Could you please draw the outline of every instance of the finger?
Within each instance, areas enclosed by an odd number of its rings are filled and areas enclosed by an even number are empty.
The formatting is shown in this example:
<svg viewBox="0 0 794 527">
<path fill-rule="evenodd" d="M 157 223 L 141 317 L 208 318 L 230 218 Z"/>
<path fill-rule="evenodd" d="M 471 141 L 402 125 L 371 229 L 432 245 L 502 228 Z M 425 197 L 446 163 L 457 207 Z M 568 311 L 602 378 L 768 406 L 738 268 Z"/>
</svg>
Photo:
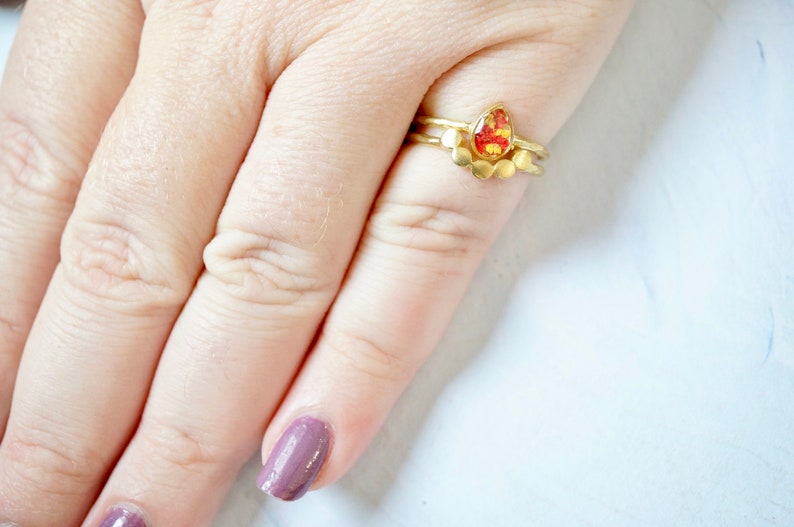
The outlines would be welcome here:
<svg viewBox="0 0 794 527">
<path fill-rule="evenodd" d="M 482 258 L 520 198 L 530 176 L 518 176 L 506 181 L 474 179 L 468 171 L 455 166 L 444 152 L 422 145 L 408 147 L 395 163 L 374 208 L 348 276 L 329 313 L 315 347 L 270 426 L 263 444 L 264 466 L 257 483 L 265 491 L 281 499 L 298 499 L 317 477 L 316 486 L 328 484 L 344 474 L 365 449 L 411 377 L 437 343 Z M 577 39 L 547 44 L 548 33 L 534 40 L 508 43 L 479 53 L 443 77 L 425 100 L 426 114 L 470 121 L 493 102 L 502 100 L 510 110 L 517 131 L 544 143 L 551 138 L 585 90 L 612 43 L 628 11 L 628 2 L 594 14 L 590 21 L 571 20 L 558 36 Z M 494 72 L 505 72 L 497 86 L 476 82 Z"/>
<path fill-rule="evenodd" d="M 143 18 L 141 8 L 134 1 L 110 3 L 96 0 L 65 2 L 54 0 L 32 0 L 25 8 L 0 90 L 0 437 L 5 426 L 18 364 L 27 335 L 58 259 L 58 243 L 82 179 L 101 132 L 127 84 L 135 65 L 138 41 Z"/>
<path fill-rule="evenodd" d="M 25 526 L 75 524 L 81 520 L 99 491 L 99 487 L 135 428 L 159 352 L 202 266 L 201 249 L 206 244 L 231 181 L 252 138 L 265 96 L 266 73 L 263 59 L 253 49 L 231 48 L 225 43 L 241 41 L 263 49 L 259 28 L 248 27 L 245 34 L 222 9 L 207 14 L 205 4 L 193 7 L 164 3 L 151 8 L 144 28 L 137 72 L 103 134 L 63 237 L 61 263 L 55 273 L 27 343 L 20 367 L 8 429 L 0 450 L 0 513 Z"/>
<path fill-rule="evenodd" d="M 259 444 L 267 421 L 291 380 L 336 292 L 381 181 L 428 86 L 443 71 L 472 51 L 473 43 L 439 37 L 439 52 L 419 60 L 415 40 L 396 39 L 388 50 L 382 50 L 381 40 L 392 35 L 365 33 L 359 27 L 354 31 L 340 31 L 311 46 L 279 77 L 269 97 L 257 137 L 228 197 L 215 237 L 205 251 L 206 270 L 173 330 L 157 373 L 139 430 L 114 472 L 86 524 L 94 526 L 116 504 L 133 500 L 154 526 L 207 524 L 237 471 Z"/>
</svg>

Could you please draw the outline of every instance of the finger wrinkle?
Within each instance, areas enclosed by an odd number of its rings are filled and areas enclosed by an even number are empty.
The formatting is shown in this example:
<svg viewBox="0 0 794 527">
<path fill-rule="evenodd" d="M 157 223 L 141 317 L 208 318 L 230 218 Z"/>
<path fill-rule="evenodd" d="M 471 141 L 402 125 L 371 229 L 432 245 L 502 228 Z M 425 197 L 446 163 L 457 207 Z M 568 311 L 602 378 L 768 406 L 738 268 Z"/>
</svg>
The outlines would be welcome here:
<svg viewBox="0 0 794 527">
<path fill-rule="evenodd" d="M 217 235 L 207 247 L 204 256 L 206 274 L 214 278 L 226 293 L 238 302 L 268 309 L 279 306 L 283 309 L 288 307 L 300 314 L 311 312 L 314 307 L 327 301 L 336 289 L 337 281 L 322 271 L 328 261 L 315 254 L 261 232 L 249 232 L 233 229 L 227 229 Z M 282 317 L 288 316 L 287 312 L 282 312 Z"/>
<path fill-rule="evenodd" d="M 89 297 L 101 299 L 129 307 L 137 305 L 142 312 L 168 312 L 182 305 L 192 287 L 196 273 L 189 273 L 180 258 L 171 251 L 153 247 L 127 227 L 119 223 L 101 224 L 82 220 L 64 234 L 61 269 L 68 283 Z"/>
<path fill-rule="evenodd" d="M 2 185 L 3 203 L 13 203 L 19 192 L 23 191 L 61 203 L 72 204 L 78 192 L 82 175 L 76 168 L 55 156 L 40 137 L 25 121 L 0 110 L 0 176 L 11 185 Z"/>
<path fill-rule="evenodd" d="M 19 321 L 9 318 L 1 313 L 0 314 L 0 336 L 3 336 L 0 340 L 0 349 L 4 348 L 6 343 L 16 340 L 20 337 L 28 334 L 30 327 L 30 323 L 20 323 Z"/>
<path fill-rule="evenodd" d="M 0 454 L 7 478 L 2 478 L 5 484 L 9 481 L 26 482 L 37 488 L 46 488 L 48 493 L 70 497 L 79 496 L 86 499 L 86 490 L 97 486 L 96 477 L 102 470 L 106 461 L 107 454 L 82 446 L 92 444 L 79 437 L 66 438 L 66 434 L 61 434 L 57 437 L 50 431 L 38 428 L 29 423 L 15 423 L 5 436 Z M 48 416 L 43 416 L 43 422 L 49 422 Z"/>
<path fill-rule="evenodd" d="M 192 81 L 217 80 L 219 75 L 234 87 L 249 84 L 260 91 L 267 80 L 271 51 L 268 46 L 269 20 L 267 16 L 265 2 L 179 1 L 169 0 L 156 2 L 151 6 L 145 27 L 143 49 L 150 50 L 145 56 L 144 68 L 153 59 L 162 60 L 160 73 L 172 72 L 181 75 L 192 65 Z"/>
<path fill-rule="evenodd" d="M 333 352 L 336 361 L 347 366 L 349 376 L 354 377 L 361 373 L 367 378 L 388 386 L 400 385 L 410 378 L 418 366 L 417 361 L 407 355 L 403 355 L 397 351 L 402 350 L 406 347 L 396 343 L 393 335 L 379 335 L 380 339 L 372 333 L 371 327 L 361 322 L 359 330 L 344 329 L 332 325 L 325 329 L 318 344 Z M 379 340 L 389 341 L 389 345 L 380 342 Z M 348 326 L 356 323 L 352 321 L 347 321 Z"/>
</svg>

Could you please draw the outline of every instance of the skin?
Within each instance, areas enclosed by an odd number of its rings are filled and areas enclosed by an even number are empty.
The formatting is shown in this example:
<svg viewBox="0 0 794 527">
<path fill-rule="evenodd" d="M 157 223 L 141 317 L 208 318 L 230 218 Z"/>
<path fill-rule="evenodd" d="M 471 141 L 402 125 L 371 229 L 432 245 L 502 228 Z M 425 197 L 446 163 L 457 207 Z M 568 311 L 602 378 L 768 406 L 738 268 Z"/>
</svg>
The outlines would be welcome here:
<svg viewBox="0 0 794 527">
<path fill-rule="evenodd" d="M 447 152 L 424 145 L 402 145 L 405 134 L 416 112 L 470 121 L 493 102 L 505 102 L 518 134 L 546 144 L 568 118 L 602 64 L 632 5 L 628 0 L 478 2 L 380 2 L 212 0 L 30 0 L 26 6 L 0 91 L 0 431 L 0 518 L 30 527 L 100 524 L 104 511 L 117 502 L 130 502 L 143 509 L 151 526 L 208 526 L 240 468 L 260 444 L 265 460 L 282 432 L 297 416 L 312 415 L 326 420 L 333 432 L 333 446 L 314 488 L 331 484 L 347 471 L 371 441 L 399 395 L 437 343 L 484 254 L 518 202 L 531 177 L 481 181 L 451 162 Z"/>
</svg>

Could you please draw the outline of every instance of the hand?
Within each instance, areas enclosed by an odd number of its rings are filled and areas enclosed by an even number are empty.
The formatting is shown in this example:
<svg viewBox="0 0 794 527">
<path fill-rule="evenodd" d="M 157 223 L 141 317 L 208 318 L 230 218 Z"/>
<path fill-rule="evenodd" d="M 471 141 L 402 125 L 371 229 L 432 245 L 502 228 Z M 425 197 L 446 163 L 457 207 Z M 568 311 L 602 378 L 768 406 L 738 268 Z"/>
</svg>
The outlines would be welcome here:
<svg viewBox="0 0 794 527">
<path fill-rule="evenodd" d="M 99 524 L 118 503 L 136 506 L 150 526 L 208 525 L 236 474 L 260 441 L 266 466 L 258 484 L 285 500 L 339 479 L 365 449 L 406 384 L 436 344 L 481 259 L 520 198 L 530 176 L 480 181 L 452 163 L 447 152 L 423 145 L 402 145 L 415 112 L 469 121 L 494 102 L 504 102 L 520 135 L 546 143 L 565 121 L 603 61 L 630 8 L 630 1 L 416 2 L 145 1 L 31 0 L 25 9 L 0 96 L 0 424 L 8 422 L 0 451 L 0 518 L 27 527 Z"/>
</svg>

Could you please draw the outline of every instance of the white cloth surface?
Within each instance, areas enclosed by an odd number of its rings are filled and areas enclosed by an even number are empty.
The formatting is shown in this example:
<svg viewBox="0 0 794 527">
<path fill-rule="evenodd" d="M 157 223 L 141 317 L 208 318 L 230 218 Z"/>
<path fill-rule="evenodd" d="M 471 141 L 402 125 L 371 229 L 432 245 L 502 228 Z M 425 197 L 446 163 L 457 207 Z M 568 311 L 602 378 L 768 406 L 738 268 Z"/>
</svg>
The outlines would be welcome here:
<svg viewBox="0 0 794 527">
<path fill-rule="evenodd" d="M 220 527 L 292 527 L 321 524 L 327 527 L 478 526 L 794 526 L 794 170 L 786 153 L 794 152 L 794 3 L 784 0 L 651 0 L 639 3 L 608 62 L 578 110 L 551 145 L 546 177 L 533 180 L 520 208 L 482 266 L 443 343 L 404 396 L 367 454 L 341 482 L 290 505 L 266 499 L 252 484 L 259 467 L 258 456 L 244 469 L 215 524 Z M 0 56 L 8 52 L 17 16 L 0 10 Z"/>
</svg>

